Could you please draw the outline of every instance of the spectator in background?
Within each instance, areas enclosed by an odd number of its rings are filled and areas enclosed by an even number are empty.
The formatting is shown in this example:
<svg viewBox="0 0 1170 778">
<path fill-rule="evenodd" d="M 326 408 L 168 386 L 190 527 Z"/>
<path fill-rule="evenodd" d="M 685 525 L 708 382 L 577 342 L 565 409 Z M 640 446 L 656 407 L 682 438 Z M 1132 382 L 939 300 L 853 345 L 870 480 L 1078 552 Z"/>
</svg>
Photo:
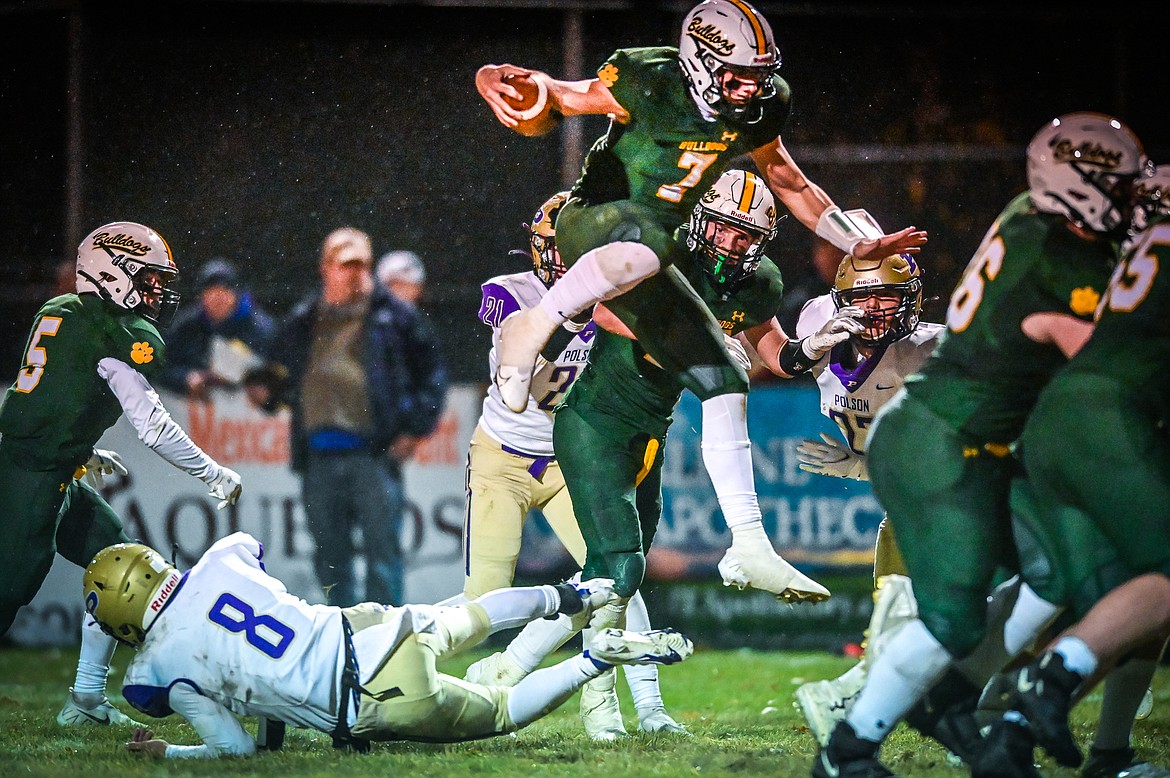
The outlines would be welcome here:
<svg viewBox="0 0 1170 778">
<path fill-rule="evenodd" d="M 397 605 L 403 603 L 403 561 L 398 539 L 405 504 L 401 468 L 422 440 L 434 430 L 444 406 L 448 378 L 435 337 L 417 308 L 396 298 L 374 280 L 370 237 L 358 229 L 343 227 L 330 232 L 322 246 L 319 265 L 321 288 L 299 303 L 280 327 L 280 363 L 281 383 L 287 383 L 292 417 L 292 467 L 302 476 L 302 494 L 308 528 L 315 541 L 314 568 L 330 604 L 346 607 L 365 600 Z M 359 597 L 355 579 L 354 527 L 361 529 L 366 568 L 365 593 Z M 249 398 L 266 408 L 263 387 L 249 386 Z"/>
<path fill-rule="evenodd" d="M 255 303 L 243 286 L 235 266 L 227 259 L 216 257 L 206 262 L 198 272 L 195 285 L 200 304 L 181 312 L 168 332 L 168 363 L 160 378 L 160 384 L 191 399 L 206 400 L 212 388 L 218 386 L 238 386 L 246 370 L 268 358 L 275 334 L 276 323 L 266 311 Z"/>
<path fill-rule="evenodd" d="M 393 294 L 400 299 L 418 306 L 425 290 L 425 269 L 418 254 L 408 250 L 395 250 L 387 253 L 379 260 L 376 270 L 377 279 Z"/>
</svg>

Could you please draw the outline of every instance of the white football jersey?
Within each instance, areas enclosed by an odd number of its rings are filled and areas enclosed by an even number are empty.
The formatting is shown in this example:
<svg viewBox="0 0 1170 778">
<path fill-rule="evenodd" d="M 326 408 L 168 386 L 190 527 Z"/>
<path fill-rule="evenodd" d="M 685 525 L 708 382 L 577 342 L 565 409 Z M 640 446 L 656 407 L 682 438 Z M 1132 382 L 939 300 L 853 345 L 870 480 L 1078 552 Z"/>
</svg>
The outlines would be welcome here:
<svg viewBox="0 0 1170 778">
<path fill-rule="evenodd" d="M 128 666 L 124 680 L 123 696 L 138 709 L 156 716 L 169 714 L 168 692 L 176 684 L 186 684 L 239 715 L 271 717 L 301 727 L 331 731 L 337 720 L 341 671 L 344 664 L 343 633 L 340 607 L 310 604 L 288 593 L 283 583 L 264 572 L 261 543 L 247 533 L 238 532 L 216 542 L 186 575 L 148 632 L 146 639 Z"/>
<path fill-rule="evenodd" d="M 583 326 L 569 322 L 564 325 L 576 334 L 553 363 L 538 357 L 527 407 L 523 413 L 514 413 L 504 404 L 494 381 L 490 379 L 487 395 L 484 400 L 480 424 L 489 435 L 499 443 L 527 454 L 552 457 L 552 412 L 584 367 L 594 338 L 595 324 L 591 321 Z M 489 354 L 489 375 L 493 380 L 498 366 L 497 353 L 502 322 L 511 314 L 535 306 L 547 292 L 547 287 L 530 271 L 494 277 L 482 284 L 482 301 L 478 318 L 493 329 L 492 348 Z"/>
<path fill-rule="evenodd" d="M 862 455 L 866 452 L 869 427 L 878 411 L 900 388 L 905 378 L 919 369 L 932 351 L 945 327 L 940 324 L 920 322 L 910 335 L 893 343 L 852 369 L 843 366 L 833 358 L 842 346 L 838 346 L 815 363 L 811 369 L 819 387 L 821 412 L 839 426 L 847 442 L 855 452 Z M 802 308 L 796 330 L 796 338 L 803 338 L 815 332 L 837 312 L 829 293 L 809 300 Z"/>
</svg>

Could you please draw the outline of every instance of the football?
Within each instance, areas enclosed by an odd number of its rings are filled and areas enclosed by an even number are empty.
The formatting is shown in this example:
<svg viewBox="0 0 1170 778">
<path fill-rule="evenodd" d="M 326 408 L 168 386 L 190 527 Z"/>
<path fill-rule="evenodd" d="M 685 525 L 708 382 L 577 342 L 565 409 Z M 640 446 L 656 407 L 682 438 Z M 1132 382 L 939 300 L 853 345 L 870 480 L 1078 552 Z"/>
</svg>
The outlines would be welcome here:
<svg viewBox="0 0 1170 778">
<path fill-rule="evenodd" d="M 518 126 L 514 129 L 524 136 L 535 136 L 544 134 L 556 126 L 559 115 L 552 111 L 548 99 L 547 87 L 543 80 L 532 78 L 526 75 L 514 75 L 506 78 L 506 82 L 522 93 L 519 100 L 508 97 L 503 98 L 511 107 L 521 112 Z"/>
</svg>

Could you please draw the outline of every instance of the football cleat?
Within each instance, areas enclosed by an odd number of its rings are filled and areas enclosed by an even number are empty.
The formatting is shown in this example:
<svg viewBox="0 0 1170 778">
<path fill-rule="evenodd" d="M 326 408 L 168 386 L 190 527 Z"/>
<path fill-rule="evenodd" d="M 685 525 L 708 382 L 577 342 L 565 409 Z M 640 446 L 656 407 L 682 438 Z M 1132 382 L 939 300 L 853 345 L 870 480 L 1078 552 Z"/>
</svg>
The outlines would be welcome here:
<svg viewBox="0 0 1170 778">
<path fill-rule="evenodd" d="M 488 686 L 498 686 L 513 687 L 528 674 L 512 660 L 504 650 L 490 655 L 470 665 L 465 673 L 464 680 L 473 683 Z"/>
<path fill-rule="evenodd" d="M 795 697 L 813 735 L 821 747 L 826 744 L 833 729 L 838 721 L 843 720 L 864 686 L 865 675 L 861 673 L 850 673 L 836 679 L 805 683 L 796 690 Z M 847 678 L 846 675 L 855 675 L 856 679 Z"/>
<path fill-rule="evenodd" d="M 662 708 L 655 708 L 644 712 L 639 710 L 639 728 L 642 732 L 652 734 L 675 734 L 686 735 L 690 734 L 684 726 L 676 721 Z"/>
<path fill-rule="evenodd" d="M 873 594 L 874 606 L 866 632 L 866 654 L 871 660 L 877 658 L 886 643 L 901 624 L 914 619 L 918 616 L 917 604 L 909 577 L 897 574 L 887 574 L 878 579 Z"/>
<path fill-rule="evenodd" d="M 725 586 L 734 586 L 741 590 L 749 587 L 769 592 L 787 602 L 822 602 L 830 597 L 829 590 L 802 573 L 778 555 L 765 543 L 737 543 L 735 538 L 718 565 L 718 569 Z"/>
<path fill-rule="evenodd" d="M 627 737 L 616 690 L 616 672 L 612 669 L 589 681 L 581 688 L 580 705 L 580 714 L 586 733 L 593 741 L 610 742 Z"/>
<path fill-rule="evenodd" d="M 1011 709 L 1021 712 L 1028 722 L 1037 742 L 1062 766 L 1077 767 L 1083 762 L 1083 756 L 1069 728 L 1068 718 L 1074 692 L 1084 679 L 1080 675 L 1067 669 L 1061 655 L 1048 651 L 1014 674 L 1014 688 L 1011 693 Z"/>
<path fill-rule="evenodd" d="M 905 716 L 905 724 L 940 743 L 961 761 L 970 764 L 974 756 L 983 746 L 979 723 L 975 715 L 980 689 L 955 668 L 950 668 L 911 708 Z"/>
<path fill-rule="evenodd" d="M 582 606 L 571 613 L 564 610 L 559 611 L 570 616 L 570 623 L 574 631 L 580 631 L 588 625 L 596 612 L 614 601 L 613 587 L 614 583 L 613 579 L 603 578 L 597 578 L 582 582 L 570 582 L 564 585 L 572 586 Z"/>
<path fill-rule="evenodd" d="M 494 381 L 505 405 L 515 413 L 525 412 L 529 401 L 532 377 L 536 361 L 540 352 L 560 323 L 552 321 L 539 305 L 518 312 L 507 317 L 501 326 L 498 348 L 498 366 Z"/>
<path fill-rule="evenodd" d="M 143 727 L 144 725 L 126 715 L 113 706 L 104 695 L 100 697 L 100 702 L 91 706 L 84 705 L 70 687 L 70 693 L 66 702 L 56 718 L 58 724 L 65 727 L 86 726 L 110 726 Z"/>
<path fill-rule="evenodd" d="M 858 737 L 852 727 L 846 721 L 841 721 L 836 724 L 825 746 L 820 749 L 815 757 L 811 774 L 815 778 L 896 778 L 895 774 L 889 770 L 876 758 L 881 744 Z"/>
<path fill-rule="evenodd" d="M 685 635 L 670 628 L 640 632 L 611 628 L 600 630 L 594 636 L 585 652 L 586 656 L 597 661 L 609 664 L 654 664 L 669 665 L 684 661 L 694 652 L 694 645 Z"/>
<path fill-rule="evenodd" d="M 1147 689 L 1139 706 L 1134 718 L 1137 720 L 1143 720 L 1147 718 L 1152 714 L 1154 703 L 1154 696 L 1152 687 Z"/>
<path fill-rule="evenodd" d="M 993 723 L 978 752 L 974 754 L 970 763 L 972 778 L 1042 778 L 1034 763 L 1034 738 L 1028 727 L 1018 722 L 999 719 Z"/>
</svg>

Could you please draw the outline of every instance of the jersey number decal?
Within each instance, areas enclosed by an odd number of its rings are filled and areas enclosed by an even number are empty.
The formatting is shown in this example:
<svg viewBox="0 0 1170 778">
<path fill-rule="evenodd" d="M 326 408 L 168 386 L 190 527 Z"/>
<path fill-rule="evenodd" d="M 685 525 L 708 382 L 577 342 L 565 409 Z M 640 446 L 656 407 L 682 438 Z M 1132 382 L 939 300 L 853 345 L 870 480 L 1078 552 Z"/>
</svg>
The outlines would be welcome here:
<svg viewBox="0 0 1170 778">
<path fill-rule="evenodd" d="M 257 615 L 251 605 L 230 593 L 223 593 L 208 612 L 208 620 L 232 633 L 243 633 L 248 644 L 274 659 L 279 659 L 285 652 L 296 634 L 292 628 L 267 614 Z M 267 635 L 273 636 L 278 639 L 274 643 Z"/>
<path fill-rule="evenodd" d="M 717 160 L 718 154 L 708 154 L 686 151 L 680 157 L 677 166 L 689 170 L 688 174 L 678 183 L 660 186 L 656 193 L 656 196 L 667 201 L 677 203 L 681 201 L 686 191 L 698 184 L 707 168 Z"/>
<path fill-rule="evenodd" d="M 856 440 L 858 431 L 867 429 L 875 418 L 871 416 L 855 415 L 851 417 L 839 411 L 830 410 L 829 415 L 830 419 L 834 421 L 842 431 L 846 438 L 848 444 L 853 452 L 864 457 L 865 452 L 856 446 Z"/>
<path fill-rule="evenodd" d="M 1144 300 L 1148 294 L 1159 271 L 1159 261 L 1151 249 L 1156 246 L 1170 246 L 1170 225 L 1160 225 L 1152 230 L 1150 235 L 1129 257 L 1116 268 L 1102 305 L 1112 311 L 1126 313 L 1134 311 Z"/>
<path fill-rule="evenodd" d="M 986 284 L 996 278 L 1001 268 L 1006 251 L 1003 239 L 997 234 L 983 247 L 981 251 L 970 263 L 951 297 L 947 313 L 947 325 L 953 332 L 962 332 L 970 325 L 982 301 Z"/>
<path fill-rule="evenodd" d="M 44 316 L 38 323 L 32 335 L 25 359 L 26 367 L 19 372 L 16 383 L 16 390 L 23 393 L 29 393 L 38 385 L 44 371 L 47 360 L 47 354 L 44 348 L 39 345 L 41 338 L 55 336 L 58 332 L 62 319 L 54 316 Z"/>
<path fill-rule="evenodd" d="M 560 379 L 560 383 L 556 384 L 556 388 L 551 390 L 538 403 L 538 409 L 551 412 L 572 383 L 578 373 L 578 366 L 573 365 L 569 366 L 559 366 L 552 371 L 550 378 L 550 385 Z"/>
</svg>

